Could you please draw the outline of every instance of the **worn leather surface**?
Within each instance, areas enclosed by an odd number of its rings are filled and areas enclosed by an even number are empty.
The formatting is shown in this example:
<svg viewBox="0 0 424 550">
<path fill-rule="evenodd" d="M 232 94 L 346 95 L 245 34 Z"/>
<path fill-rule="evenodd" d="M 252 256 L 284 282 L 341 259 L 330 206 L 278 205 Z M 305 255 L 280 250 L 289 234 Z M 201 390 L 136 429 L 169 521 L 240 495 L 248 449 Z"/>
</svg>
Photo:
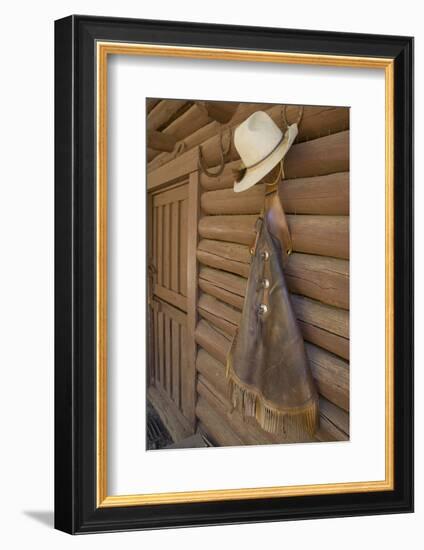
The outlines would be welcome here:
<svg viewBox="0 0 424 550">
<path fill-rule="evenodd" d="M 266 403 L 282 411 L 287 411 L 301 407 L 312 398 L 316 398 L 316 391 L 305 351 L 303 339 L 294 314 L 286 284 L 283 267 L 287 258 L 285 249 L 290 248 L 287 223 L 277 193 L 266 199 L 263 218 L 258 220 L 257 227 L 258 233 L 255 247 L 252 251 L 251 265 L 241 322 L 230 353 L 233 370 L 242 383 L 258 392 Z"/>
</svg>

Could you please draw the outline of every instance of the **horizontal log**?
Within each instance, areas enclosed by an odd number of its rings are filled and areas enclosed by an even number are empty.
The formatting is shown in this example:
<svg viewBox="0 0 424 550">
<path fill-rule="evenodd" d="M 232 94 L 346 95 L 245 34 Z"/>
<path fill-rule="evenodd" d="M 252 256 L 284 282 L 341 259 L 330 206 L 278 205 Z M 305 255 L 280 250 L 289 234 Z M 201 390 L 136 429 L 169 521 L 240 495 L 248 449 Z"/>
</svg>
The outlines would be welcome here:
<svg viewBox="0 0 424 550">
<path fill-rule="evenodd" d="M 208 165 L 220 163 L 219 153 L 219 133 L 230 127 L 233 132 L 237 126 L 249 117 L 253 113 L 259 110 L 266 111 L 280 128 L 282 126 L 281 111 L 282 105 L 276 105 L 272 106 L 265 104 L 240 103 L 238 109 L 229 123 L 224 126 L 215 121 L 199 129 L 184 140 L 185 151 L 202 144 Z M 340 133 L 349 127 L 349 113 L 347 108 L 317 107 L 305 106 L 302 121 L 299 128 L 297 142 L 318 138 L 329 133 Z M 169 154 L 164 153 L 152 162 L 152 169 L 164 164 L 170 160 Z M 298 111 L 298 106 L 288 106 L 287 116 L 289 123 Z M 234 146 L 228 158 L 235 160 L 239 158 Z M 301 176 L 289 176 L 287 172 L 286 177 L 303 177 Z M 313 173 L 308 175 L 317 175 Z"/>
<path fill-rule="evenodd" d="M 222 364 L 211 356 L 204 349 L 200 349 L 197 357 L 196 366 L 197 371 L 200 375 L 198 379 L 207 381 L 211 392 L 216 396 L 217 400 L 214 404 L 216 408 L 231 409 L 227 395 L 227 384 L 225 376 L 225 370 Z M 331 403 L 327 399 L 320 397 L 320 407 L 321 425 L 316 435 L 317 439 L 330 441 L 346 439 L 349 430 L 347 413 Z M 256 435 L 263 439 L 262 443 L 269 443 L 288 442 L 280 437 L 263 431 L 254 421 L 246 425 L 246 418 L 242 426 L 244 430 L 248 425 L 251 431 L 256 431 Z M 332 423 L 333 429 L 328 430 L 328 422 Z M 200 391 L 200 393 L 208 397 L 204 392 Z"/>
<path fill-rule="evenodd" d="M 219 446 L 239 446 L 244 444 L 241 438 L 229 427 L 227 423 L 223 422 L 221 417 L 218 412 L 214 409 L 204 397 L 199 396 L 196 405 L 196 415 L 200 422 L 201 429 L 203 429 L 212 442 Z"/>
<path fill-rule="evenodd" d="M 183 107 L 188 103 L 184 100 L 162 100 L 152 108 L 147 117 L 147 130 L 157 130 L 168 123 L 173 116 Z"/>
<path fill-rule="evenodd" d="M 296 142 L 301 142 L 340 132 L 349 128 L 349 108 L 345 107 L 311 106 L 304 106 L 303 116 L 299 126 L 299 131 Z M 286 117 L 289 125 L 296 121 L 299 110 L 299 105 L 287 105 L 286 110 Z M 282 124 L 281 111 L 281 105 L 276 105 L 266 111 L 280 128 Z"/>
<path fill-rule="evenodd" d="M 347 360 L 349 360 L 349 339 L 336 335 L 310 323 L 306 323 L 298 319 L 299 326 L 305 341 L 316 345 L 326 350 Z"/>
<path fill-rule="evenodd" d="M 306 297 L 292 294 L 291 299 L 293 307 L 302 329 L 305 339 L 345 358 L 349 358 L 349 312 L 343 309 L 334 307 Z M 210 286 L 203 286 L 203 291 L 241 310 L 243 303 L 247 280 L 243 277 L 206 267 L 201 267 L 199 274 L 199 284 L 205 284 Z M 226 291 L 222 294 L 216 289 L 220 289 Z M 228 294 L 232 295 L 228 300 Z"/>
<path fill-rule="evenodd" d="M 199 101 L 201 102 L 196 102 L 208 115 L 212 119 L 222 124 L 228 123 L 232 118 L 237 109 L 239 104 L 235 102 L 215 101 Z"/>
<path fill-rule="evenodd" d="M 345 410 L 349 410 L 349 366 L 347 362 L 332 354 L 327 351 L 307 343 L 305 347 L 313 375 L 316 381 L 319 393 L 333 403 Z M 230 348 L 230 341 L 221 334 L 207 322 L 203 320 L 198 324 L 196 331 L 196 341 L 203 348 L 215 359 L 222 364 L 225 365 L 228 352 Z"/>
<path fill-rule="evenodd" d="M 334 355 L 314 345 L 307 343 L 305 347 L 312 373 L 317 384 L 318 392 L 332 403 L 347 411 L 349 410 L 349 364 L 345 361 Z"/>
<path fill-rule="evenodd" d="M 219 287 L 244 299 L 245 291 L 247 282 L 245 278 L 222 271 L 201 266 L 199 273 L 199 279 L 207 281 Z M 241 310 L 242 304 L 240 308 Z"/>
<path fill-rule="evenodd" d="M 158 151 L 154 151 L 153 149 L 147 148 L 147 162 L 149 162 L 155 158 L 159 153 Z"/>
<path fill-rule="evenodd" d="M 247 104 L 240 104 L 235 114 L 229 124 L 223 125 L 216 121 L 214 121 L 200 128 L 196 131 L 186 137 L 181 143 L 184 143 L 184 150 L 188 152 L 199 145 L 208 143 L 208 148 L 216 146 L 219 146 L 219 137 L 220 133 L 228 134 L 229 128 L 232 131 L 251 114 L 256 111 L 261 109 L 261 104 L 245 103 Z M 164 153 L 154 159 L 148 169 L 154 169 L 167 163 L 170 159 L 170 154 Z M 219 163 L 220 159 L 215 162 Z"/>
<path fill-rule="evenodd" d="M 333 306 L 348 309 L 349 307 L 349 261 L 340 259 L 307 254 L 293 253 L 290 256 L 285 267 L 285 274 L 288 287 L 292 293 L 303 295 Z"/>
<path fill-rule="evenodd" d="M 176 119 L 163 130 L 163 134 L 171 135 L 178 141 L 182 140 L 210 122 L 210 119 L 207 113 L 197 105 L 193 104 L 189 109 Z"/>
<path fill-rule="evenodd" d="M 198 300 L 198 308 L 205 310 L 209 312 L 215 316 L 223 319 L 227 321 L 236 327 L 239 325 L 240 319 L 240 311 L 230 306 L 219 300 L 214 297 L 204 293 L 201 293 Z"/>
<path fill-rule="evenodd" d="M 159 151 L 163 151 L 172 152 L 174 149 L 176 143 L 176 139 L 171 135 L 167 135 L 161 132 L 154 130 L 147 130 L 147 146 L 151 149 Z"/>
<path fill-rule="evenodd" d="M 205 216 L 200 219 L 199 226 L 199 236 L 206 239 L 213 239 L 248 245 L 253 243 L 255 236 L 255 224 L 258 216 L 250 215 L 228 215 L 226 216 Z"/>
<path fill-rule="evenodd" d="M 324 303 L 345 309 L 349 309 L 349 262 L 345 260 L 314 255 L 295 253 L 289 257 L 285 267 L 285 274 L 288 287 L 291 292 L 319 300 Z M 250 266 L 250 254 L 247 246 L 233 243 L 204 239 L 199 242 L 197 255 L 198 261 L 203 265 L 240 275 L 248 278 Z"/>
<path fill-rule="evenodd" d="M 349 217 L 344 216 L 287 215 L 294 251 L 346 259 L 349 257 Z M 241 244 L 251 245 L 255 237 L 255 223 L 258 216 L 250 215 L 225 215 L 221 216 L 204 216 L 199 223 L 199 234 L 201 238 L 226 241 Z"/>
<path fill-rule="evenodd" d="M 209 311 L 198 307 L 197 310 L 201 318 L 210 323 L 213 328 L 223 336 L 227 339 L 231 341 L 231 338 L 235 335 L 236 331 L 236 326 L 222 318 L 213 314 Z"/>
<path fill-rule="evenodd" d="M 204 239 L 199 242 L 197 253 L 197 258 L 200 263 L 204 265 L 220 269 L 241 275 L 247 277 L 249 273 L 249 252 L 247 246 L 236 244 Z"/>
<path fill-rule="evenodd" d="M 290 443 L 312 442 L 316 439 L 305 431 L 300 438 L 295 438 L 287 434 L 286 436 L 282 435 L 272 434 L 263 430 L 259 425 L 254 417 L 243 417 L 238 410 L 232 408 L 228 399 L 216 393 L 214 388 L 205 377 L 199 374 L 197 386 L 198 395 L 202 398 L 206 399 L 211 407 L 219 414 L 221 423 L 229 426 L 232 431 L 238 435 L 245 445 L 256 445 Z"/>
<path fill-rule="evenodd" d="M 305 341 L 316 345 L 344 359 L 349 360 L 349 339 L 339 336 L 328 331 L 313 324 L 298 320 L 300 330 Z M 237 308 L 240 311 L 243 306 L 243 298 L 231 292 L 229 292 L 203 279 L 199 279 L 199 287 L 203 292 Z M 227 338 L 231 338 L 235 333 L 235 327 L 227 322 L 205 311 L 200 311 L 201 316 L 210 322 L 226 334 Z"/>
<path fill-rule="evenodd" d="M 333 173 L 349 171 L 349 131 L 341 132 L 309 141 L 292 146 L 285 158 L 284 165 L 285 176 L 287 179 L 319 176 Z"/>
<path fill-rule="evenodd" d="M 349 312 L 340 308 L 336 308 L 302 296 L 295 295 L 291 295 L 291 299 L 297 318 L 301 321 L 311 324 L 329 332 L 347 339 L 349 338 Z"/>
<path fill-rule="evenodd" d="M 146 101 L 146 112 L 149 113 L 160 101 L 160 99 L 156 98 L 147 98 Z"/>
<path fill-rule="evenodd" d="M 320 398 L 319 402 L 320 410 L 320 426 L 315 435 L 318 441 L 349 441 L 349 413 L 345 411 L 323 398 Z"/>
<path fill-rule="evenodd" d="M 349 216 L 324 216 L 302 215 L 288 215 L 287 218 L 292 238 L 294 251 L 327 256 L 345 259 L 349 258 Z"/>
<path fill-rule="evenodd" d="M 343 172 L 323 176 L 285 180 L 280 183 L 279 190 L 281 200 L 286 213 L 302 214 L 349 215 L 349 172 Z M 264 201 L 264 184 L 258 184 L 242 193 L 235 193 L 232 188 L 233 184 L 232 172 L 227 179 L 230 188 L 215 190 L 203 193 L 201 199 L 201 206 L 205 214 L 257 214 L 261 211 Z"/>
<path fill-rule="evenodd" d="M 242 297 L 237 295 L 211 283 L 209 281 L 199 278 L 199 289 L 211 296 L 215 297 L 235 307 L 240 310 L 242 309 L 244 300 Z"/>
<path fill-rule="evenodd" d="M 240 160 L 234 161 L 229 161 L 225 163 L 224 169 L 220 175 L 216 177 L 210 176 L 201 171 L 199 180 L 201 185 L 204 190 L 209 191 L 232 188 L 234 184 L 234 177 L 233 170 L 238 169 L 240 165 Z M 217 171 L 218 167 L 214 167 L 213 171 Z M 252 188 L 252 189 L 256 189 L 257 185 Z"/>
<path fill-rule="evenodd" d="M 207 351 L 211 355 L 225 366 L 227 354 L 230 348 L 230 341 L 217 331 L 213 329 L 211 325 L 203 319 L 197 325 L 195 332 L 195 337 L 196 343 Z"/>
</svg>

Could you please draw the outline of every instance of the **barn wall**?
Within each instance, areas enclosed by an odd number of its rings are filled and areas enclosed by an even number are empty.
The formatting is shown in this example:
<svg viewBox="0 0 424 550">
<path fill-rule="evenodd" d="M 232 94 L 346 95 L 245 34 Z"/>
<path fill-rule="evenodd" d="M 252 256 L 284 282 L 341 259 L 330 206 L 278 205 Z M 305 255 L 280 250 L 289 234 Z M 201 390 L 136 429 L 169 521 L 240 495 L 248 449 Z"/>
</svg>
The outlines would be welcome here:
<svg viewBox="0 0 424 550">
<path fill-rule="evenodd" d="M 280 183 L 279 192 L 291 229 L 293 249 L 286 271 L 287 283 L 291 292 L 293 305 L 306 343 L 306 350 L 320 395 L 321 427 L 315 438 L 319 440 L 342 440 L 348 438 L 349 380 L 349 116 L 346 108 L 305 107 L 298 137 L 285 160 L 285 179 Z M 231 410 L 226 393 L 224 364 L 231 340 L 239 322 L 249 268 L 249 249 L 254 237 L 254 224 L 263 203 L 263 185 L 257 185 L 242 194 L 234 194 L 232 168 L 237 165 L 238 156 L 233 145 L 228 149 L 233 130 L 254 111 L 265 110 L 281 127 L 281 106 L 240 104 L 228 125 L 213 121 L 197 104 L 181 101 L 160 101 L 151 106 L 147 126 L 176 137 L 177 143 L 172 153 L 149 151 L 149 172 L 163 166 L 200 145 L 205 162 L 211 169 L 219 163 L 221 142 L 226 153 L 225 169 L 219 177 L 210 177 L 200 171 L 200 214 L 197 251 L 198 273 L 197 321 L 194 336 L 197 347 L 196 413 L 199 427 L 220 445 L 255 444 L 281 441 L 278 437 L 264 432 L 253 419 L 243 420 L 237 412 Z M 289 121 L 297 112 L 297 108 L 289 107 L 287 113 Z"/>
</svg>

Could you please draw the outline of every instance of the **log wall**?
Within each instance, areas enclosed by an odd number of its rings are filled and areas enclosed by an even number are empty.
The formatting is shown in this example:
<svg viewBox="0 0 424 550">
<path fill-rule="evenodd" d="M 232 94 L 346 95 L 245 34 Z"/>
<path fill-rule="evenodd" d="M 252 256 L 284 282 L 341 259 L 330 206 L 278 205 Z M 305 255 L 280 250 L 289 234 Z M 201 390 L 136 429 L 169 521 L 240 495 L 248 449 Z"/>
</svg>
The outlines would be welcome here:
<svg viewBox="0 0 424 550">
<path fill-rule="evenodd" d="M 347 108 L 305 107 L 298 137 L 288 154 L 285 163 L 285 178 L 279 185 L 280 197 L 288 218 L 293 244 L 293 252 L 287 265 L 286 276 L 294 307 L 305 342 L 307 353 L 320 396 L 320 428 L 314 440 L 326 441 L 347 440 L 349 432 L 349 112 Z M 194 334 L 197 350 L 196 414 L 199 428 L 220 445 L 275 443 L 283 440 L 263 431 L 253 419 L 243 420 L 236 411 L 232 411 L 226 393 L 224 365 L 231 340 L 239 323 L 249 268 L 249 248 L 254 238 L 254 225 L 263 203 L 263 185 L 259 184 L 244 193 L 235 194 L 232 189 L 233 181 L 232 170 L 238 163 L 238 155 L 232 144 L 226 156 L 225 168 L 218 178 L 199 173 L 200 215 L 197 250 L 198 272 L 197 322 Z M 177 142 L 173 152 L 150 152 L 148 171 L 153 172 L 180 157 L 181 161 L 200 145 L 206 163 L 213 170 L 220 160 L 220 139 L 228 144 L 236 127 L 255 111 L 264 109 L 281 127 L 281 106 L 257 104 L 240 104 L 229 122 L 222 124 L 210 118 L 208 112 L 193 102 L 160 101 L 152 106 L 148 116 L 154 122 L 153 128 L 176 138 Z M 298 108 L 288 107 L 288 119 L 294 116 Z M 312 440 L 305 433 L 304 442 Z M 164 123 L 165 112 L 168 117 L 168 124 Z"/>
</svg>

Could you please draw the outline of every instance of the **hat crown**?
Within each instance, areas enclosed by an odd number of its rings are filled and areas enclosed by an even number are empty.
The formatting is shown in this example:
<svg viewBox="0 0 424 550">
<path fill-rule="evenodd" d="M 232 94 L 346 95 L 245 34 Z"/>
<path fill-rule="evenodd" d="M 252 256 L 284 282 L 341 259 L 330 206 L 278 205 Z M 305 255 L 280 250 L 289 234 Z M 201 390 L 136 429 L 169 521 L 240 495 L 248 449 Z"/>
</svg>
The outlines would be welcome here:
<svg viewBox="0 0 424 550">
<path fill-rule="evenodd" d="M 257 111 L 244 121 L 236 130 L 234 136 L 234 144 L 245 166 L 249 167 L 261 161 L 269 155 L 276 147 L 282 139 L 283 135 L 281 131 L 268 114 L 262 111 Z"/>
</svg>

